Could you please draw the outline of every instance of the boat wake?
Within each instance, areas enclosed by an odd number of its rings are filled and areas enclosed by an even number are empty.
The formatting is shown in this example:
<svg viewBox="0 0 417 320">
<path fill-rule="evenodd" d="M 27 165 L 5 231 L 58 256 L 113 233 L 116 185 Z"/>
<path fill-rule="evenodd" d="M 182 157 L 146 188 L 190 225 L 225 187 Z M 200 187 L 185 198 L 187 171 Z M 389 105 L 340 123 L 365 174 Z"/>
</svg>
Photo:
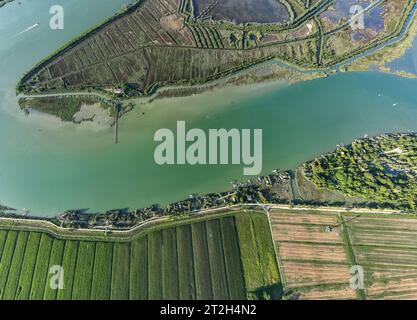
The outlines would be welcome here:
<svg viewBox="0 0 417 320">
<path fill-rule="evenodd" d="M 15 37 L 19 36 L 37 27 L 38 25 L 39 27 L 39 23 L 37 23 L 25 29 L 19 33 L 14 36 Z"/>
</svg>

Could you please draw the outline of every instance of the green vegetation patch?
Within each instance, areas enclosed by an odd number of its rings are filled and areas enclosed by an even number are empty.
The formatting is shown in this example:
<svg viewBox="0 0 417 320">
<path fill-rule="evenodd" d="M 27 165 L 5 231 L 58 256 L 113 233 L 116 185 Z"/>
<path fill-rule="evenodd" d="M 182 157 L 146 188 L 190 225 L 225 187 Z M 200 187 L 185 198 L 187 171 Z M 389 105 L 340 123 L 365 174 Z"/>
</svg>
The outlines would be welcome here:
<svg viewBox="0 0 417 320">
<path fill-rule="evenodd" d="M 170 222 L 145 230 L 128 241 L 124 240 L 109 241 L 105 238 L 81 236 L 74 240 L 63 236 L 58 239 L 42 232 L 19 230 L 9 230 L 6 223 L 0 227 L 0 298 L 9 300 L 18 299 L 62 300 L 67 299 L 209 299 L 242 299 L 256 297 L 246 290 L 254 291 L 278 283 L 279 279 L 268 221 L 264 215 L 256 213 L 224 214 L 219 217 L 193 219 L 179 222 Z M 63 290 L 54 290 L 50 285 L 56 275 L 52 266 L 63 266 Z M 250 228 L 250 235 L 243 235 L 246 231 L 248 224 Z"/>
<path fill-rule="evenodd" d="M 249 212 L 240 215 L 236 217 L 236 224 L 238 233 L 244 271 L 245 271 L 245 281 L 248 294 L 248 298 L 255 299 L 276 299 L 281 298 L 282 292 L 282 285 L 280 279 L 273 241 L 267 216 L 264 214 Z"/>
<path fill-rule="evenodd" d="M 82 105 L 93 105 L 99 103 L 101 107 L 105 108 L 107 106 L 105 104 L 92 97 L 43 97 L 41 98 L 23 98 L 19 99 L 19 104 L 21 109 L 24 110 L 32 109 L 55 116 L 59 118 L 64 121 L 74 121 L 74 115 L 81 110 Z"/>
<path fill-rule="evenodd" d="M 304 169 L 307 177 L 319 188 L 325 188 L 335 191 L 339 191 L 348 196 L 359 196 L 367 199 L 410 210 L 415 210 L 417 203 L 417 134 L 394 134 L 392 135 L 383 135 L 378 137 L 358 140 L 348 146 L 340 148 L 333 152 L 305 164 Z"/>
</svg>

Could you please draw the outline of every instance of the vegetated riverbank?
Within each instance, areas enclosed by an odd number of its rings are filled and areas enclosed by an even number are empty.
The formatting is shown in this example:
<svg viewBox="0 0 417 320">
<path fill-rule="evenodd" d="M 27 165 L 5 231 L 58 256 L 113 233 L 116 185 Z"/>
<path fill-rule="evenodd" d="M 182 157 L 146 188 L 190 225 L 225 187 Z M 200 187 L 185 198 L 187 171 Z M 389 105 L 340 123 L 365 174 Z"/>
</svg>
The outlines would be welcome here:
<svg viewBox="0 0 417 320">
<path fill-rule="evenodd" d="M 75 115 L 80 112 L 83 105 L 98 105 L 103 108 L 109 109 L 108 105 L 101 101 L 90 97 L 45 97 L 43 98 L 19 98 L 19 104 L 20 108 L 26 112 L 26 114 L 30 114 L 30 110 L 32 109 L 49 114 L 53 115 L 57 117 L 63 121 L 76 122 Z"/>
<path fill-rule="evenodd" d="M 131 33 L 136 35 L 139 40 L 139 44 L 131 35 L 127 37 L 119 35 L 115 35 L 116 38 L 122 38 L 123 44 L 106 41 L 102 44 L 106 47 L 112 47 L 115 45 L 121 51 L 122 47 L 131 49 L 127 50 L 126 55 L 131 52 L 133 47 L 138 54 L 143 48 L 146 52 L 146 57 L 145 66 L 153 57 L 155 50 L 169 51 L 170 47 L 177 47 L 174 49 L 181 49 L 178 53 L 187 53 L 206 52 L 203 50 L 191 50 L 191 48 L 196 49 L 200 49 L 203 36 L 210 38 L 204 40 L 205 44 L 204 49 L 218 49 L 205 51 L 215 54 L 221 50 L 222 54 L 229 57 L 232 47 L 228 43 L 227 36 L 231 32 L 227 32 L 224 36 L 219 30 L 215 29 L 206 32 L 201 29 L 193 24 L 202 21 L 190 21 L 189 17 L 191 14 L 188 7 L 194 5 L 188 1 L 184 1 L 180 3 L 174 1 L 167 4 L 158 4 L 154 5 L 150 2 L 138 1 L 124 12 L 115 16 L 110 20 L 105 22 L 101 25 L 89 32 L 79 37 L 61 50 L 59 50 L 49 58 L 45 59 L 35 67 L 26 75 L 25 75 L 17 86 L 18 92 L 25 89 L 25 82 L 41 82 L 46 79 L 34 77 L 30 80 L 31 74 L 37 73 L 40 69 L 48 67 L 50 63 L 54 58 L 59 57 L 67 58 L 66 53 L 70 50 L 75 48 L 90 36 L 94 36 L 106 28 L 111 32 L 115 31 L 109 25 L 117 19 L 129 21 L 128 25 L 133 26 L 133 30 L 122 28 L 125 33 Z M 136 23 L 133 23 L 131 13 L 136 10 L 141 14 L 141 11 L 148 11 L 152 12 L 152 16 L 155 21 L 145 21 L 145 32 L 143 35 L 143 30 L 135 28 Z M 264 60 L 268 58 L 268 54 L 262 55 L 254 55 L 252 59 L 243 59 L 241 63 L 230 63 L 231 60 L 227 61 L 228 66 L 235 71 Z M 180 81 L 171 81 L 168 76 L 156 79 L 156 81 L 150 83 L 147 90 L 142 90 L 148 92 L 152 89 L 154 85 L 162 85 L 168 83 L 181 82 L 188 79 L 177 79 Z M 135 81 L 137 82 L 138 74 L 139 70 L 135 70 L 135 76 L 136 80 L 125 81 L 117 81 L 117 83 L 125 83 L 128 88 L 124 89 L 138 93 L 140 90 L 135 89 Z M 213 79 L 219 77 L 224 73 L 228 74 L 229 70 L 224 70 L 220 65 L 216 68 L 213 68 L 207 78 Z M 236 60 L 241 55 L 252 55 L 251 51 L 242 52 L 236 51 L 236 55 L 234 55 L 232 60 Z M 165 35 L 157 36 L 153 37 L 153 33 L 148 30 L 147 23 L 152 23 L 150 30 L 156 30 Z M 194 83 L 199 83 L 199 78 L 195 76 L 188 80 Z M 231 26 L 237 30 L 241 30 L 243 26 L 235 24 Z M 164 11 L 159 13 L 161 7 L 169 7 L 169 12 Z M 196 67 L 203 68 L 207 67 L 202 63 L 198 63 Z M 227 29 L 223 24 L 218 25 L 212 22 L 217 28 L 224 27 Z M 177 64 L 187 59 L 183 57 L 183 59 L 177 58 Z M 176 50 L 167 53 L 176 57 Z M 183 24 L 190 24 L 190 31 Z M 86 54 L 89 56 L 88 60 L 96 54 Z M 185 35 L 185 37 L 179 37 L 178 33 Z M 182 24 L 182 27 L 177 26 L 176 23 Z M 51 90 L 51 86 L 47 86 L 48 91 Z M 246 39 L 242 39 L 241 44 L 243 44 Z M 100 74 L 100 70 L 97 70 L 96 74 Z M 71 85 L 71 81 L 64 83 Z M 130 63 L 133 68 L 135 68 L 134 64 Z M 166 21 L 168 17 L 172 20 Z M 308 55 L 303 61 L 310 57 Z M 165 38 L 170 38 L 169 42 Z M 139 82 L 136 87 L 140 87 Z M 154 69 L 150 66 L 149 70 Z M 101 47 L 102 42 L 98 44 Z M 217 63 L 214 60 L 212 64 Z M 84 77 L 78 77 L 79 80 Z M 195 39 L 190 42 L 191 38 Z M 146 40 L 150 35 L 150 39 Z M 256 42 L 254 39 L 250 41 Z M 59 67 L 54 71 L 58 71 Z M 262 48 L 257 51 L 262 51 Z"/>
<path fill-rule="evenodd" d="M 48 220 L 61 227 L 71 229 L 120 230 L 128 230 L 145 222 L 168 217 L 180 217 L 207 210 L 214 210 L 233 206 L 263 204 L 278 204 L 341 207 L 353 207 L 375 209 L 387 209 L 415 213 L 417 193 L 416 187 L 417 171 L 413 168 L 417 167 L 417 134 L 392 134 L 357 140 L 347 147 L 341 147 L 336 151 L 306 163 L 295 171 L 280 171 L 276 170 L 272 173 L 243 183 L 237 181 L 233 183 L 233 189 L 228 191 L 203 195 L 192 195 L 188 199 L 170 204 L 164 208 L 156 204 L 146 208 L 130 211 L 126 209 L 111 210 L 103 213 L 91 213 L 86 210 L 70 210 Z M 2 209 L 4 216 L 15 218 L 22 217 L 9 208 Z"/>
<path fill-rule="evenodd" d="M 305 81 L 309 81 L 326 77 L 331 73 L 318 71 L 305 72 L 302 70 L 292 66 L 282 64 L 281 62 L 275 59 L 251 67 L 232 74 L 226 77 L 198 85 L 179 85 L 167 86 L 156 88 L 153 94 L 148 97 L 141 98 L 146 102 L 150 103 L 158 99 L 178 98 L 207 93 L 210 91 L 222 90 L 225 88 L 233 89 L 239 87 L 258 85 L 266 84 L 267 85 L 278 82 L 292 84 Z"/>
<path fill-rule="evenodd" d="M 97 25 L 92 27 L 73 39 L 66 43 L 49 55 L 44 58 L 40 61 L 30 70 L 23 75 L 19 80 L 16 85 L 16 95 L 22 92 L 21 87 L 22 89 L 23 82 L 28 80 L 31 75 L 50 63 L 54 59 L 59 57 L 65 53 L 78 45 L 87 38 L 91 35 L 99 31 L 104 28 L 110 24 L 115 20 L 133 11 L 142 4 L 144 0 L 136 0 L 134 3 L 122 6 L 122 9 L 115 13 L 104 21 Z"/>
<path fill-rule="evenodd" d="M 104 92 L 88 89 L 83 91 L 62 93 L 53 91 L 49 93 L 42 95 L 31 94 L 19 99 L 20 108 L 28 113 L 29 109 L 33 109 L 38 111 L 56 116 L 63 121 L 81 123 L 73 117 L 80 111 L 80 101 L 86 101 L 91 104 L 95 99 L 109 114 L 109 116 L 114 117 L 116 107 L 119 111 L 119 119 L 131 111 L 132 111 L 137 103 L 142 104 L 152 103 L 156 100 L 161 99 L 178 98 L 201 94 L 227 87 L 234 88 L 234 87 L 266 84 L 281 81 L 292 84 L 304 81 L 308 81 L 326 77 L 334 72 L 311 71 L 306 72 L 294 66 L 285 65 L 280 61 L 275 59 L 258 65 L 254 65 L 225 77 L 206 82 L 202 84 L 186 85 L 169 85 L 160 87 L 154 86 L 153 93 L 146 96 L 133 98 L 114 93 L 112 89 Z M 69 102 L 61 103 L 68 98 Z"/>
<path fill-rule="evenodd" d="M 354 141 L 350 146 L 341 147 L 334 152 L 325 155 L 305 164 L 303 169 L 307 176 L 317 187 L 333 191 L 337 191 L 349 196 L 355 196 L 376 201 L 380 203 L 385 203 L 406 210 L 415 210 L 417 206 L 417 134 L 391 134 Z"/>
<path fill-rule="evenodd" d="M 182 29 L 169 28 L 161 21 L 166 15 L 154 3 L 143 1 L 138 7 L 133 6 L 116 18 L 75 41 L 31 70 L 20 82 L 17 89 L 26 93 L 41 92 L 68 91 L 90 87 L 96 90 L 107 91 L 110 84 L 121 86 L 117 90 L 122 98 L 152 94 L 162 86 L 178 84 L 200 85 L 216 79 L 231 75 L 277 57 L 301 68 L 314 69 L 329 68 L 350 58 L 363 54 L 364 50 L 380 46 L 397 36 L 405 24 L 409 22 L 408 17 L 412 10 L 414 2 L 410 0 L 389 12 L 386 24 L 392 20 L 392 15 L 401 15 L 401 20 L 395 25 L 386 25 L 386 30 L 370 42 L 365 44 L 356 43 L 352 51 L 340 53 L 328 53 L 326 63 L 321 64 L 322 45 L 315 46 L 316 39 L 321 44 L 321 34 L 310 34 L 306 37 L 291 36 L 289 40 L 266 43 L 257 43 L 254 47 L 246 48 L 246 39 L 242 39 L 242 47 L 229 47 L 227 35 L 232 36 L 227 27 L 211 21 L 212 25 L 207 25 L 207 21 L 187 19 L 189 13 L 183 2 L 178 8 L 178 3 L 173 3 L 169 11 L 170 17 L 181 22 Z M 116 42 L 110 39 L 99 37 L 103 30 L 114 34 L 114 38 L 121 38 L 116 28 L 112 28 L 117 19 L 128 22 L 127 25 L 136 25 L 128 21 L 135 18 L 133 13 L 140 15 L 142 11 L 152 11 L 156 16 L 153 29 L 157 29 L 168 36 L 153 39 L 153 33 L 148 40 L 141 29 L 122 29 L 137 35 Z M 314 16 L 328 9 L 330 2 L 312 6 L 307 13 Z M 335 31 L 349 34 L 349 25 L 330 31 L 324 35 L 334 37 Z M 89 37 L 98 39 L 97 49 L 86 44 Z M 115 46 L 118 59 L 114 59 L 114 52 L 98 50 L 98 47 L 109 48 Z M 246 26 L 235 25 L 234 27 L 246 36 Z M 216 28 L 226 28 L 227 33 L 220 32 Z M 79 56 L 72 51 L 80 52 L 80 61 L 73 56 Z M 100 51 L 103 56 L 99 59 L 95 56 Z M 268 38 L 265 34 L 259 41 Z M 295 29 L 299 26 L 287 26 Z M 103 61 L 110 61 L 104 66 Z M 257 24 L 251 28 L 262 26 Z"/>
<path fill-rule="evenodd" d="M 35 98 L 26 97 L 19 99 L 19 106 L 28 116 L 32 110 L 35 110 L 55 116 L 64 121 L 69 122 L 80 123 L 86 121 L 105 123 L 113 126 L 115 114 L 115 110 L 117 107 L 113 101 L 98 97 L 88 96 L 77 96 L 50 96 Z"/>
<path fill-rule="evenodd" d="M 406 30 L 402 40 L 386 47 L 366 57 L 361 58 L 355 61 L 350 65 L 343 67 L 343 71 L 366 71 L 375 67 L 381 71 L 387 73 L 389 73 L 404 77 L 412 78 L 416 78 L 417 75 L 412 73 L 401 71 L 394 71 L 387 67 L 387 64 L 403 56 L 408 49 L 412 47 L 413 42 L 417 35 L 417 14 L 414 12 L 414 17 Z"/>
<path fill-rule="evenodd" d="M 339 68 L 333 68 L 334 62 L 307 68 L 297 59 L 292 61 L 286 57 L 277 57 L 272 54 L 266 55 L 260 54 L 256 59 L 242 63 L 230 69 L 220 71 L 216 69 L 214 73 L 200 79 L 195 78 L 174 80 L 170 75 L 172 70 L 159 70 L 158 74 L 164 74 L 165 79 L 160 81 L 155 78 L 155 82 L 144 91 L 139 89 L 132 81 L 120 81 L 112 87 L 103 88 L 99 86 L 84 87 L 81 83 L 72 88 L 66 85 L 76 79 L 83 79 L 84 75 L 78 78 L 64 80 L 67 68 L 63 65 L 54 65 L 54 59 L 61 55 L 64 60 L 68 58 L 68 65 L 80 64 L 84 65 L 87 61 L 94 60 L 95 54 L 90 52 L 87 60 L 75 62 L 71 57 L 63 58 L 72 50 L 82 45 L 85 40 L 111 25 L 115 21 L 120 18 L 128 19 L 130 14 L 140 7 L 142 2 L 126 8 L 121 13 L 117 14 L 99 26 L 77 38 L 69 44 L 46 59 L 35 67 L 26 75 L 22 79 L 18 85 L 18 92 L 24 88 L 32 92 L 55 94 L 64 96 L 68 93 L 74 93 L 74 89 L 84 93 L 95 91 L 113 101 L 128 100 L 133 97 L 146 95 L 144 96 L 151 97 L 148 101 L 161 98 L 186 96 L 201 93 L 208 90 L 212 90 L 224 84 L 241 85 L 275 80 L 279 79 L 293 83 L 325 77 L 336 73 Z M 404 39 L 408 39 L 414 29 L 415 19 L 408 19 L 415 8 L 413 1 L 408 1 L 396 26 L 385 38 L 372 42 L 360 50 L 356 50 L 343 55 L 342 61 L 338 62 L 342 71 L 355 70 L 354 66 L 342 66 L 343 62 L 364 54 L 376 46 L 377 47 L 391 41 L 402 34 L 402 29 L 407 23 L 407 31 L 403 40 L 399 41 L 400 46 Z M 154 66 L 149 65 L 134 76 L 148 82 L 150 71 L 154 72 Z M 65 72 L 53 81 L 47 81 L 44 88 L 40 79 L 44 79 L 52 74 L 56 74 Z M 144 56 L 153 56 L 155 48 L 142 44 L 138 48 L 149 52 Z M 189 49 L 174 46 L 169 49 L 163 46 L 157 50 L 168 51 L 172 49 L 183 51 Z M 58 104 L 55 108 L 43 108 L 51 113 L 60 113 Z M 41 76 L 35 75 L 32 80 L 30 76 L 47 68 L 49 71 Z M 130 110 L 134 107 L 130 103 L 123 111 L 121 115 Z M 268 47 L 260 45 L 257 49 L 250 49 L 261 51 Z M 230 48 L 222 51 L 228 55 L 232 52 Z M 90 79 L 94 78 L 94 72 L 85 76 Z M 363 67 L 363 70 L 369 70 L 369 65 Z M 331 32 L 327 32 L 326 37 L 334 34 Z M 397 73 L 398 75 L 411 76 L 403 73 Z M 271 64 L 272 57 L 277 60 Z M 235 50 L 236 54 L 241 54 L 239 50 Z M 27 87 L 23 84 L 28 80 Z M 346 32 L 346 26 L 341 28 Z M 105 40 L 103 45 L 109 45 Z M 192 74 L 191 70 L 185 74 Z M 386 47 L 379 50 L 385 51 Z M 412 26 L 408 26 L 409 20 Z M 216 48 L 217 52 L 222 48 Z M 122 65 L 117 64 L 117 68 Z M 33 88 L 29 88 L 33 83 Z M 66 120 L 72 118 L 68 116 Z M 167 63 L 163 66 L 172 64 Z"/>
</svg>

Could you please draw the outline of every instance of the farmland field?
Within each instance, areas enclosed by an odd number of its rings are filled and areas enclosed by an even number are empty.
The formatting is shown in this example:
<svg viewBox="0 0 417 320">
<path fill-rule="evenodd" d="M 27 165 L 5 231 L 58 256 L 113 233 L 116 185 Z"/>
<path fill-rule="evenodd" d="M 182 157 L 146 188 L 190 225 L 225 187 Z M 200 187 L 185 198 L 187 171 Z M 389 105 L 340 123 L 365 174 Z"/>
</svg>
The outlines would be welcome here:
<svg viewBox="0 0 417 320">
<path fill-rule="evenodd" d="M 233 21 L 237 23 L 257 22 L 260 23 L 271 23 L 276 22 L 281 23 L 287 21 L 289 17 L 288 11 L 283 3 L 277 0 L 224 0 L 220 1 L 216 0 L 211 1 L 209 0 L 193 0 L 195 17 L 202 18 L 207 16 L 211 16 L 217 20 L 226 20 Z"/>
<path fill-rule="evenodd" d="M 295 299 L 417 299 L 417 219 L 413 216 L 404 216 L 381 214 L 360 214 L 331 212 L 325 213 L 314 211 L 276 210 L 271 213 L 271 218 L 274 239 L 276 243 L 284 285 L 284 293 Z M 353 291 L 350 287 L 350 269 L 352 265 L 362 266 L 364 273 L 364 290 Z"/>
<path fill-rule="evenodd" d="M 348 228 L 353 250 L 358 264 L 364 267 L 365 274 L 366 294 L 369 299 L 417 299 L 417 220 L 413 218 L 408 218 L 378 217 L 378 220 L 368 216 L 363 216 L 353 220 L 348 223 Z"/>
<path fill-rule="evenodd" d="M 242 260 L 244 268 L 248 294 L 253 297 L 260 298 L 266 298 L 265 294 L 272 298 L 279 298 L 282 294 L 282 289 L 273 242 L 271 240 L 271 234 L 269 225 L 265 223 L 263 215 L 254 215 L 249 213 L 240 215 L 236 217 L 238 233 L 241 246 Z"/>
<path fill-rule="evenodd" d="M 286 291 L 296 291 L 295 296 L 300 299 L 356 299 L 355 292 L 349 288 L 349 279 L 351 278 L 349 261 L 345 251 L 341 228 L 336 228 L 329 232 L 325 231 L 326 226 L 335 226 L 340 223 L 337 214 L 325 214 L 280 212 L 276 211 L 271 214 L 273 233 L 282 267 L 282 271 Z"/>
<path fill-rule="evenodd" d="M 334 19 L 333 1 L 308 2 L 304 3 L 298 0 L 223 0 L 143 0 L 124 10 L 92 31 L 79 37 L 28 72 L 19 83 L 18 91 L 28 93 L 66 92 L 92 89 L 107 93 L 121 90 L 123 97 L 150 95 L 162 86 L 184 84 L 195 85 L 222 78 L 274 58 L 299 67 L 319 71 L 321 67 L 329 67 L 398 36 L 415 3 L 410 0 L 396 0 L 384 1 L 375 8 L 376 13 L 370 12 L 377 19 L 366 31 L 366 37 L 360 34 L 353 37 L 347 24 L 331 23 Z M 400 19 L 402 23 L 392 23 Z"/>
<path fill-rule="evenodd" d="M 270 286 L 280 284 L 267 217 L 263 214 L 253 213 L 224 214 L 220 217 L 192 219 L 188 221 L 170 222 L 139 233 L 129 241 L 106 240 L 100 241 L 82 236 L 77 239 L 58 239 L 46 233 L 21 230 L 10 230 L 6 226 L 0 227 L 0 299 L 116 299 L 239 299 L 272 297 Z M 63 290 L 54 290 L 50 284 L 54 282 L 52 266 L 63 266 Z M 250 259 L 253 253 L 252 249 L 260 253 L 258 259 Z M 252 228 L 249 236 L 245 229 L 248 224 Z M 251 279 L 259 275 L 260 279 Z"/>
<path fill-rule="evenodd" d="M 415 299 L 417 290 L 417 221 L 416 217 L 383 214 L 349 213 L 280 209 L 273 209 L 270 215 L 270 225 L 265 214 L 253 211 L 234 213 L 224 213 L 217 216 L 167 222 L 146 229 L 126 239 L 111 237 L 79 235 L 70 238 L 70 234 L 57 238 L 44 231 L 30 231 L 24 227 L 17 229 L 4 224 L 0 228 L 0 299 L 43 299 L 47 300 L 80 299 L 136 299 L 278 299 L 282 297 L 292 299 Z M 355 265 L 361 266 L 364 271 L 364 289 L 355 291 L 350 286 L 352 275 L 349 269 Z M 50 286 L 54 281 L 52 266 L 63 266 L 63 290 L 55 290 Z"/>
</svg>

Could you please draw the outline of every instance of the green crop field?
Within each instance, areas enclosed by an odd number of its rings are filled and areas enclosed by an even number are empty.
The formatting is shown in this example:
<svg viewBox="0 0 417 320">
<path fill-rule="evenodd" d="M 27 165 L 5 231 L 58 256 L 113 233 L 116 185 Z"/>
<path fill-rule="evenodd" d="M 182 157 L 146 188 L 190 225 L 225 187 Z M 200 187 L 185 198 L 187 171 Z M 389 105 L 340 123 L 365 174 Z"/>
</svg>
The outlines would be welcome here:
<svg viewBox="0 0 417 320">
<path fill-rule="evenodd" d="M 275 256 L 274 246 L 271 240 L 271 231 L 268 223 L 265 223 L 263 215 L 254 215 L 250 213 L 240 215 L 236 217 L 236 225 L 238 230 L 241 246 L 242 260 L 245 272 L 245 278 L 246 286 L 249 296 L 255 298 L 278 298 L 282 293 L 282 287 L 279 276 L 277 262 Z M 270 295 L 270 297 L 264 296 L 261 295 Z"/>
<path fill-rule="evenodd" d="M 166 223 L 138 233 L 129 240 L 109 240 L 105 238 L 101 241 L 84 236 L 69 239 L 63 237 L 59 239 L 40 231 L 12 230 L 4 224 L 0 226 L 0 299 L 43 299 L 47 300 L 66 299 L 237 299 L 274 297 L 280 285 L 274 249 L 267 218 L 264 214 L 253 212 L 248 213 L 226 214 L 219 217 L 193 219 Z M 53 289 L 52 285 L 54 278 L 53 266 L 62 266 L 63 289 Z"/>
</svg>

